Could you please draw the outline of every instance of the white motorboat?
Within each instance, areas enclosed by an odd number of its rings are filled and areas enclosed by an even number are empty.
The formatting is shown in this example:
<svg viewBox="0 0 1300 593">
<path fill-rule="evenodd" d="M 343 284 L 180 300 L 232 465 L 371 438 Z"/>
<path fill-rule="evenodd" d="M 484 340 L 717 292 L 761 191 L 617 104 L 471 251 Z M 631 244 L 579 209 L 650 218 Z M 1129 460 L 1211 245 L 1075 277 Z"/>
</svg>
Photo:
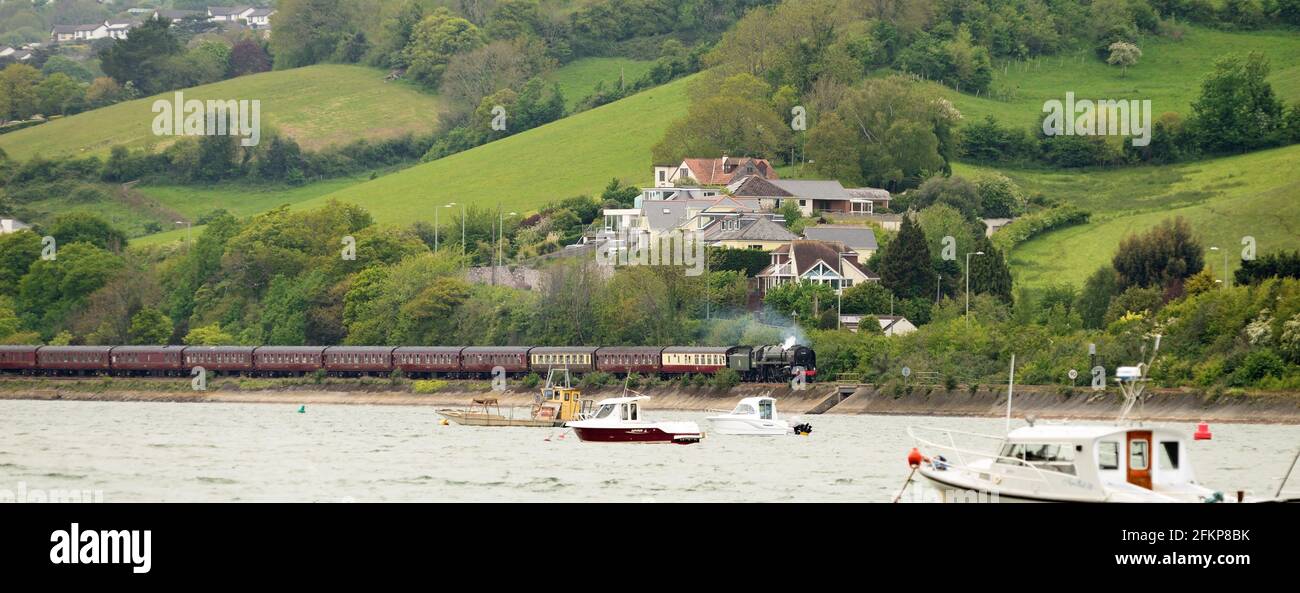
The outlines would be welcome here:
<svg viewBox="0 0 1300 593">
<path fill-rule="evenodd" d="M 587 418 L 566 423 L 566 427 L 572 428 L 581 441 L 610 442 L 671 443 L 686 444 L 699 442 L 704 436 L 695 422 L 663 422 L 646 420 L 642 415 L 641 402 L 648 400 L 650 396 L 636 395 L 636 396 L 605 399 L 597 402 L 594 414 Z"/>
<path fill-rule="evenodd" d="M 706 417 L 715 432 L 727 435 L 782 435 L 794 432 L 792 425 L 779 417 L 776 407 L 776 399 L 769 397 L 751 397 L 742 399 L 730 413 Z"/>
<path fill-rule="evenodd" d="M 917 463 L 919 473 L 936 487 L 941 501 L 996 499 L 1000 502 L 1211 502 L 1223 500 L 1222 494 L 1196 483 L 1187 435 L 1171 428 L 1104 425 L 1045 425 L 1019 428 L 1002 437 L 942 429 L 910 427 L 908 432 L 927 455 L 914 453 L 909 462 Z M 995 444 L 990 449 L 956 444 L 981 439 Z"/>
<path fill-rule="evenodd" d="M 1013 382 L 1008 383 L 1007 431 L 1004 437 L 937 428 L 909 427 L 908 432 L 916 444 L 908 456 L 909 465 L 937 489 L 940 501 L 1141 502 L 1223 502 L 1223 493 L 1198 484 L 1193 468 L 1188 435 L 1181 431 L 1126 420 L 1136 403 L 1140 405 L 1147 372 L 1159 349 L 1160 336 L 1156 335 L 1152 359 L 1141 365 L 1117 368 L 1116 379 L 1126 399 L 1115 423 L 1105 425 L 1060 423 L 1010 429 Z"/>
</svg>

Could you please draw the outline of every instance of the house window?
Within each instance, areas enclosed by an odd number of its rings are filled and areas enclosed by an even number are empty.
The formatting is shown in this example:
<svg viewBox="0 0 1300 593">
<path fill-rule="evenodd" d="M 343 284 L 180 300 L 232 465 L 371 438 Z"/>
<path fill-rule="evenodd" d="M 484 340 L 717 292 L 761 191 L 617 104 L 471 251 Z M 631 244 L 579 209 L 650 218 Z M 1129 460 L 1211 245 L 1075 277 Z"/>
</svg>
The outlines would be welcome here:
<svg viewBox="0 0 1300 593">
<path fill-rule="evenodd" d="M 666 176 L 666 172 L 662 170 L 661 169 L 658 173 L 658 178 L 660 182 L 666 181 L 665 180 Z"/>
<path fill-rule="evenodd" d="M 799 200 L 799 205 L 802 207 L 806 206 L 806 200 L 802 199 Z"/>
</svg>

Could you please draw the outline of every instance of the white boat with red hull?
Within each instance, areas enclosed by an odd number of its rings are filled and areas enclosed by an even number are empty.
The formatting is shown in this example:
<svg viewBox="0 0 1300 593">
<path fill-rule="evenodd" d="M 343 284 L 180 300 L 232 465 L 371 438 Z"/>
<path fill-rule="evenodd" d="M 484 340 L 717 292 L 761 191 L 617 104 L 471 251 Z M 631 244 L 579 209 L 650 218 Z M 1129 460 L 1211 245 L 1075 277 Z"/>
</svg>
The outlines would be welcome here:
<svg viewBox="0 0 1300 593">
<path fill-rule="evenodd" d="M 695 422 L 664 422 L 645 420 L 642 415 L 641 402 L 648 400 L 649 396 L 638 396 L 612 398 L 598 401 L 595 413 L 588 418 L 567 423 L 567 427 L 572 428 L 580 440 L 590 442 L 669 443 L 686 444 L 699 442 L 704 436 Z"/>
</svg>

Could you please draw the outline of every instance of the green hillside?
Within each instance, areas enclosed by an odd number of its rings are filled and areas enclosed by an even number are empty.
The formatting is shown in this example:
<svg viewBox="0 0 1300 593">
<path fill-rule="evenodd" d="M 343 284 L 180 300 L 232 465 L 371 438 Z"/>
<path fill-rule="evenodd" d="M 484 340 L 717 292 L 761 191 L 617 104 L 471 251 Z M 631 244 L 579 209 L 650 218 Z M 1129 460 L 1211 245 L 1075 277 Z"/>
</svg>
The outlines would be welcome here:
<svg viewBox="0 0 1300 593">
<path fill-rule="evenodd" d="M 1085 278 L 1112 257 L 1120 241 L 1129 234 L 1145 231 L 1166 218 L 1181 216 L 1189 221 L 1206 246 L 1220 246 L 1230 250 L 1230 268 L 1235 270 L 1243 236 L 1255 237 L 1259 253 L 1300 248 L 1300 222 L 1294 215 L 1295 204 L 1300 203 L 1300 145 L 1242 155 L 1179 165 L 1071 172 L 1002 170 L 1029 191 L 1063 199 L 1093 213 L 1089 224 L 1062 229 L 1039 236 L 1015 248 L 1009 257 L 1017 284 L 1033 287 L 1065 282 L 1080 286 Z M 989 169 L 959 164 L 957 174 L 974 176 Z M 1223 265 L 1220 254 L 1207 255 L 1207 262 L 1218 274 Z"/>
<path fill-rule="evenodd" d="M 429 132 L 436 124 L 441 107 L 438 99 L 403 82 L 385 82 L 383 70 L 347 65 L 318 65 L 309 67 L 256 74 L 183 90 L 185 99 L 261 100 L 262 128 L 273 127 L 295 138 L 304 148 L 313 149 L 363 138 L 384 138 L 411 132 Z M 26 159 L 37 154 L 48 156 L 106 153 L 112 146 L 119 144 L 137 148 L 153 143 L 158 146 L 169 144 L 174 138 L 153 136 L 151 125 L 156 113 L 152 111 L 153 102 L 158 98 L 173 99 L 173 92 L 126 102 L 60 119 L 41 125 L 0 136 L 0 147 L 13 158 Z"/>
<path fill-rule="evenodd" d="M 621 74 L 628 85 L 635 81 L 652 68 L 655 62 L 616 57 L 593 57 L 576 60 L 552 72 L 547 78 L 551 82 L 558 84 L 565 99 L 566 107 L 571 109 L 582 99 L 591 94 L 597 83 L 604 82 L 606 89 L 616 84 Z"/>
<path fill-rule="evenodd" d="M 1066 91 L 1073 91 L 1077 99 L 1150 99 L 1154 118 L 1165 112 L 1178 112 L 1188 116 L 1192 101 L 1198 96 L 1202 77 L 1209 72 L 1215 59 L 1227 53 L 1257 51 L 1269 57 L 1273 69 L 1269 79 L 1278 95 L 1289 103 L 1300 99 L 1300 35 L 1287 31 L 1229 32 L 1188 26 L 1181 41 L 1160 37 L 1147 39 L 1141 45 L 1143 57 L 1123 76 L 1120 69 L 1097 59 L 1090 49 L 1028 61 L 997 64 L 992 86 L 995 92 L 1010 92 L 1010 99 L 996 99 L 965 94 L 934 83 L 960 110 L 965 121 L 978 121 L 991 114 L 1002 123 L 1029 126 L 1041 123 L 1043 102 L 1050 100 L 1064 100 Z"/>
<path fill-rule="evenodd" d="M 476 148 L 297 204 L 299 208 L 316 207 L 333 198 L 365 206 L 380 223 L 405 223 L 417 220 L 433 220 L 433 207 L 450 202 L 531 210 L 551 201 L 577 195 L 598 193 L 613 177 L 632 183 L 648 183 L 651 177 L 650 147 L 661 139 L 669 122 L 685 114 L 687 78 Z"/>
</svg>

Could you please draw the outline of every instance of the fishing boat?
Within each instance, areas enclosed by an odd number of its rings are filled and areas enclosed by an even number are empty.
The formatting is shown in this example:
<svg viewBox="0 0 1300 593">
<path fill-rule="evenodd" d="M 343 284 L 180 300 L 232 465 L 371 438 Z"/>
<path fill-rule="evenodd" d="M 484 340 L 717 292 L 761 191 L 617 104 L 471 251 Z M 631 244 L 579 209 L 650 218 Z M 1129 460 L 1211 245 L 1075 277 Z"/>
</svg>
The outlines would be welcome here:
<svg viewBox="0 0 1300 593">
<path fill-rule="evenodd" d="M 591 413 L 592 399 L 582 399 L 580 390 L 572 386 L 567 368 L 549 370 L 546 384 L 535 398 L 526 416 L 515 417 L 514 408 L 510 408 L 510 415 L 502 414 L 497 397 L 488 396 L 473 398 L 469 407 L 465 410 L 443 409 L 436 412 L 451 422 L 467 426 L 520 427 L 562 427 L 568 421 L 580 419 Z"/>
<path fill-rule="evenodd" d="M 761 397 L 751 397 L 742 399 L 730 413 L 706 417 L 715 432 L 726 435 L 784 435 L 796 432 L 796 427 L 789 422 L 780 418 L 776 408 L 776 399 L 765 396 Z M 798 431 L 804 434 L 810 431 L 810 427 L 803 425 L 799 425 L 799 428 L 808 430 Z"/>
<path fill-rule="evenodd" d="M 676 422 L 649 421 L 642 416 L 642 402 L 651 398 L 643 395 L 637 395 L 605 399 L 598 402 L 593 415 L 589 418 L 566 423 L 582 441 L 596 442 L 670 443 L 683 444 L 698 443 L 704 436 L 696 423 L 688 421 Z"/>
<path fill-rule="evenodd" d="M 1152 358 L 1144 364 L 1116 369 L 1116 379 L 1126 399 L 1115 423 L 1102 425 L 1069 423 L 1033 425 L 1010 430 L 1011 398 L 1013 394 L 1014 356 L 1008 391 L 1007 433 L 1000 436 L 929 427 L 907 428 L 916 445 L 907 457 L 913 474 L 918 473 L 937 489 L 940 501 L 1059 502 L 1223 502 L 1223 493 L 1199 484 L 1193 468 L 1189 435 L 1173 428 L 1148 426 L 1127 419 L 1135 404 L 1140 404 L 1147 374 L 1160 346 L 1157 334 Z M 1237 501 L 1255 502 L 1239 493 Z"/>
</svg>

